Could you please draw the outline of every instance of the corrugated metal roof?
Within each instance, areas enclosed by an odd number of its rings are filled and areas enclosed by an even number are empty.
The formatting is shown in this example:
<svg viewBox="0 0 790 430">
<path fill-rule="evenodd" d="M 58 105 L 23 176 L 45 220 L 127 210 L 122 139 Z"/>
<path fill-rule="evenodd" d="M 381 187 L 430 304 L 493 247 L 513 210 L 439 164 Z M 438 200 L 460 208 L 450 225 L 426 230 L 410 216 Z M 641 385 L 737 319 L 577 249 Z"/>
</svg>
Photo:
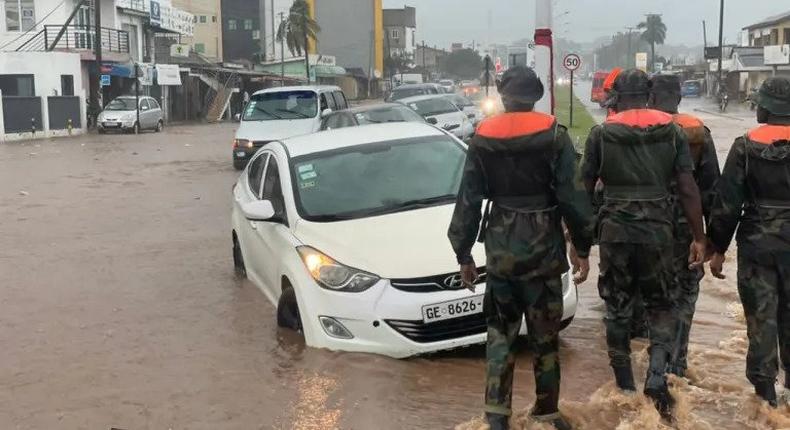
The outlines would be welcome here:
<svg viewBox="0 0 790 430">
<path fill-rule="evenodd" d="M 745 30 L 751 30 L 761 28 L 768 27 L 787 20 L 790 20 L 790 11 L 788 11 L 783 13 L 769 17 L 760 22 L 753 24 L 743 28 Z"/>
</svg>

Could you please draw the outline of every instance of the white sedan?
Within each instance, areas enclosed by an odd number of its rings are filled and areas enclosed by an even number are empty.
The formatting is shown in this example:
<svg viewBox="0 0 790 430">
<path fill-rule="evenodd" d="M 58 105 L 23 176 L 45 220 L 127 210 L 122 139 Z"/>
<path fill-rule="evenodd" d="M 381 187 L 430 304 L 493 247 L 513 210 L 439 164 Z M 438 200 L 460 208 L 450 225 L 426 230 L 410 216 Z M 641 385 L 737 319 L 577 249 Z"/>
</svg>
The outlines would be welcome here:
<svg viewBox="0 0 790 430">
<path fill-rule="evenodd" d="M 475 114 L 471 113 L 466 113 L 449 99 L 446 95 L 426 95 L 406 98 L 397 101 L 407 106 L 421 115 L 429 122 L 461 139 L 467 139 L 473 136 L 475 132 L 475 127 L 474 122 L 476 118 Z"/>
<path fill-rule="evenodd" d="M 446 235 L 465 160 L 466 146 L 453 136 L 426 124 L 395 123 L 339 129 L 270 143 L 257 152 L 233 188 L 232 235 L 237 273 L 247 276 L 277 307 L 278 324 L 303 331 L 308 346 L 340 350 L 377 353 L 398 358 L 484 342 L 487 330 L 483 312 L 484 276 L 474 293 L 462 287 L 456 261 Z M 564 321 L 569 322 L 576 312 L 576 288 L 564 277 Z M 474 256 L 479 263 L 486 260 L 481 246 L 476 246 Z"/>
</svg>

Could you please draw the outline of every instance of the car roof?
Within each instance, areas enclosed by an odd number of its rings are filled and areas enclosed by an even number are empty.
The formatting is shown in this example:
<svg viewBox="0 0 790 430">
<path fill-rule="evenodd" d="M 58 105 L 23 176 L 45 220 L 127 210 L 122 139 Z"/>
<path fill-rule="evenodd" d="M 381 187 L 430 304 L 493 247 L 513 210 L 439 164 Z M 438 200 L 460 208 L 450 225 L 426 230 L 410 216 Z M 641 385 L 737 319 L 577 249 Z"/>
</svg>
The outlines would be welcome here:
<svg viewBox="0 0 790 430">
<path fill-rule="evenodd" d="M 403 89 L 419 89 L 433 87 L 437 84 L 425 83 L 421 83 L 423 84 L 404 84 L 397 87 L 392 90 L 395 91 Z"/>
<path fill-rule="evenodd" d="M 256 91 L 253 95 L 269 93 L 285 92 L 292 91 L 309 91 L 320 92 L 337 91 L 341 91 L 340 87 L 336 86 L 326 85 L 303 85 L 301 86 L 295 86 L 275 87 L 264 89 L 265 90 Z"/>
<path fill-rule="evenodd" d="M 291 157 L 295 157 L 342 148 L 380 142 L 431 136 L 447 136 L 444 132 L 428 124 L 413 122 L 392 123 L 368 125 L 363 127 L 349 127 L 325 131 L 312 134 L 290 138 L 281 142 Z"/>
<path fill-rule="evenodd" d="M 433 99 L 442 99 L 446 100 L 449 94 L 445 93 L 444 94 L 440 94 L 422 95 L 409 97 L 398 100 L 398 102 L 403 104 L 413 102 L 418 102 Z"/>
<path fill-rule="evenodd" d="M 389 108 L 409 108 L 400 103 L 376 103 L 378 104 L 373 104 L 358 106 L 344 110 L 337 111 L 338 113 L 343 112 L 358 113 L 384 109 Z"/>
</svg>

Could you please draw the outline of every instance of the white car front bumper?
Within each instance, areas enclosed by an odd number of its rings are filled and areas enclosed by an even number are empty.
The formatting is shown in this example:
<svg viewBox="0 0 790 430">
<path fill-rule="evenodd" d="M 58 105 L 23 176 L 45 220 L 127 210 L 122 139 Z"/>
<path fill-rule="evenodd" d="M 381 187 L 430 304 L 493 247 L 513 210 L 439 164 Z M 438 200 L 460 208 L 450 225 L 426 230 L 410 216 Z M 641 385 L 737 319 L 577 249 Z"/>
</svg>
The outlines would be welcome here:
<svg viewBox="0 0 790 430">
<path fill-rule="evenodd" d="M 486 342 L 485 318 L 482 311 L 469 316 L 425 324 L 422 313 L 423 306 L 484 294 L 485 284 L 478 285 L 475 293 L 465 290 L 422 292 L 409 292 L 394 288 L 388 280 L 382 280 L 364 293 L 340 293 L 323 289 L 310 279 L 306 290 L 297 288 L 300 312 L 305 333 L 306 343 L 310 346 L 335 350 L 375 353 L 398 358 L 456 348 Z M 575 316 L 577 305 L 577 292 L 567 273 L 564 277 L 564 304 L 563 321 Z M 329 335 L 320 321 L 319 317 L 329 317 L 343 325 L 354 338 L 343 339 Z M 527 332 L 523 323 L 522 334 Z"/>
</svg>

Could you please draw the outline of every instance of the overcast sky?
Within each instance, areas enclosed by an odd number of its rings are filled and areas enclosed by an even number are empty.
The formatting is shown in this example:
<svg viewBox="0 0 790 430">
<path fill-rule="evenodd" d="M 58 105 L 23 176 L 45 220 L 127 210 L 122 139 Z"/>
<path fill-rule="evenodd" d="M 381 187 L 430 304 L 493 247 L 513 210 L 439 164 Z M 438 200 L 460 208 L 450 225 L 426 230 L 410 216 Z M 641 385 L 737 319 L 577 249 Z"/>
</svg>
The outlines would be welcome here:
<svg viewBox="0 0 790 430">
<path fill-rule="evenodd" d="M 555 33 L 578 42 L 591 41 L 600 36 L 607 36 L 641 21 L 646 13 L 661 13 L 667 28 L 667 44 L 702 45 L 702 20 L 707 20 L 709 45 L 717 42 L 719 0 L 554 0 L 554 15 L 570 11 L 565 17 L 559 18 L 555 24 Z M 505 43 L 527 37 L 533 38 L 535 0 L 383 0 L 385 8 L 397 8 L 407 4 L 416 7 L 418 20 L 417 37 L 418 44 L 424 39 L 428 45 L 448 46 L 452 42 L 470 43 L 474 40 Z M 726 41 L 735 43 L 738 32 L 742 27 L 779 13 L 790 11 L 790 0 L 726 0 L 724 34 Z M 493 28 L 488 32 L 488 19 L 489 9 Z"/>
</svg>

